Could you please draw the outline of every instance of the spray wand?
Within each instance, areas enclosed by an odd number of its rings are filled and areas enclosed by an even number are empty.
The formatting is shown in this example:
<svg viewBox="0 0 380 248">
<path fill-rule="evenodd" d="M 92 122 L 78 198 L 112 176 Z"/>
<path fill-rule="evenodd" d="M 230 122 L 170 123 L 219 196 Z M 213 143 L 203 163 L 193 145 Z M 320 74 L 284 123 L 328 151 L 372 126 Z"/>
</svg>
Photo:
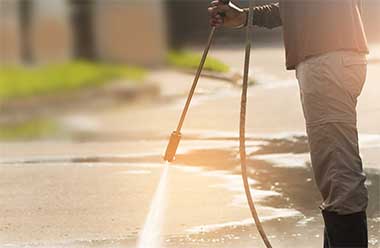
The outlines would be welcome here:
<svg viewBox="0 0 380 248">
<path fill-rule="evenodd" d="M 202 71 L 211 45 L 214 39 L 214 35 L 217 27 L 212 27 L 208 39 L 207 43 L 205 48 L 199 65 L 197 69 L 195 77 L 193 81 L 192 86 L 188 95 L 188 97 L 183 110 L 176 130 L 172 132 L 169 141 L 164 157 L 164 160 L 169 162 L 173 161 L 181 138 L 181 131 L 185 118 L 197 85 L 199 79 Z M 219 0 L 224 4 L 229 4 L 229 0 Z M 219 13 L 223 16 L 224 13 Z"/>
<path fill-rule="evenodd" d="M 248 82 L 249 68 L 251 44 L 251 28 L 253 24 L 253 0 L 249 0 L 249 10 L 246 31 L 246 40 L 245 53 L 244 70 L 241 101 L 241 103 L 239 137 L 239 147 L 241 163 L 242 177 L 245 192 L 250 210 L 258 231 L 264 243 L 267 248 L 272 248 L 269 240 L 264 230 L 255 207 L 250 190 L 250 186 L 248 182 L 246 159 L 245 132 L 246 112 L 247 96 Z M 179 122 L 176 130 L 172 133 L 165 153 L 164 160 L 170 162 L 174 159 L 181 137 L 181 129 L 189 107 L 192 98 L 198 81 L 200 76 L 210 47 L 213 40 L 216 28 L 212 27 L 207 44 L 204 51 L 199 65 L 195 77 Z M 229 4 L 229 0 L 219 0 L 224 4 Z M 222 17 L 225 13 L 220 13 Z"/>
<path fill-rule="evenodd" d="M 207 44 L 204 50 L 200 63 L 196 72 L 196 74 L 186 102 L 183 110 L 176 130 L 172 132 L 167 148 L 165 153 L 164 160 L 169 162 L 173 161 L 181 138 L 181 130 L 191 101 L 194 94 L 195 90 L 196 87 L 207 57 L 209 49 L 214 38 L 215 30 L 216 32 L 216 27 L 213 27 L 210 32 L 208 39 Z"/>
</svg>

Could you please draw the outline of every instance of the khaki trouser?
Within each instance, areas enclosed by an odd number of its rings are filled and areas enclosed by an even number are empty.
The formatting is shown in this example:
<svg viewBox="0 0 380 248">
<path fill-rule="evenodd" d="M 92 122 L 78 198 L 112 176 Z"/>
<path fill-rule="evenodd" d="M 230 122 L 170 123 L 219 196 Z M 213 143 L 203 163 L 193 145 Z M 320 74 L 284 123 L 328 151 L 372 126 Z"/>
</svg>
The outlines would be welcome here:
<svg viewBox="0 0 380 248">
<path fill-rule="evenodd" d="M 356 112 L 357 98 L 360 94 L 366 77 L 366 67 L 367 61 L 365 55 L 349 51 L 337 51 L 309 58 L 297 66 L 296 72 L 299 83 L 301 98 L 309 142 L 312 166 L 316 183 L 323 197 L 322 209 L 340 214 L 348 214 L 365 211 L 368 201 L 368 195 L 365 183 L 366 176 L 363 171 L 362 162 L 359 154 L 358 135 L 356 125 Z"/>
</svg>

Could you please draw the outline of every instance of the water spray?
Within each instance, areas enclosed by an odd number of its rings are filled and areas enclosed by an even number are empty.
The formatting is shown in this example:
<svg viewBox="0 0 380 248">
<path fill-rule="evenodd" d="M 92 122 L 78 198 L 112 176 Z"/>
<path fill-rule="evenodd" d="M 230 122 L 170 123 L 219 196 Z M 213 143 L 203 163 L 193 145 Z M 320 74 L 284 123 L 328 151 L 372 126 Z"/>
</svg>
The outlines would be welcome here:
<svg viewBox="0 0 380 248">
<path fill-rule="evenodd" d="M 160 180 L 155 193 L 150 207 L 149 212 L 144 225 L 139 235 L 137 242 L 137 248 L 161 248 L 161 231 L 163 223 L 163 216 L 166 205 L 162 203 L 166 202 L 165 196 L 166 196 L 167 185 L 169 169 L 169 165 L 165 164 L 163 171 L 161 173 Z"/>
<path fill-rule="evenodd" d="M 246 39 L 245 52 L 244 71 L 242 89 L 239 134 L 239 148 L 241 163 L 242 176 L 245 192 L 250 210 L 258 231 L 264 243 L 267 248 L 272 248 L 269 240 L 264 230 L 255 207 L 250 190 L 250 186 L 248 182 L 246 159 L 245 132 L 246 112 L 249 67 L 251 44 L 251 29 L 253 25 L 253 12 L 254 0 L 249 0 L 249 6 L 248 19 L 246 27 Z M 172 133 L 165 153 L 164 160 L 169 162 L 173 161 L 181 138 L 181 130 L 192 98 L 198 81 L 202 71 L 209 50 L 215 34 L 216 29 L 214 26 L 211 30 L 208 40 L 199 65 L 190 91 L 184 108 L 182 112 L 181 117 L 176 130 Z M 229 4 L 230 0 L 218 0 L 224 4 Z M 220 13 L 222 17 L 225 13 Z"/>
</svg>

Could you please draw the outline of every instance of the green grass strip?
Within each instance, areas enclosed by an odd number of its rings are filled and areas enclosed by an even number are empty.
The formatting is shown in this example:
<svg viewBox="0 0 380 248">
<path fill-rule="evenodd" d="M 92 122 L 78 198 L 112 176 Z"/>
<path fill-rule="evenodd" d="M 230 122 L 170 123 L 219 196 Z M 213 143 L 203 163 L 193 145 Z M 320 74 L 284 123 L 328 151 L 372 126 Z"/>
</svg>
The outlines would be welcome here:
<svg viewBox="0 0 380 248">
<path fill-rule="evenodd" d="M 0 101 L 15 98 L 57 93 L 80 89 L 86 87 L 98 86 L 106 83 L 114 79 L 126 79 L 131 82 L 138 82 L 142 80 L 146 73 L 144 69 L 122 65 L 101 64 L 85 61 L 77 61 L 64 64 L 52 65 L 33 67 L 0 67 Z"/>
<path fill-rule="evenodd" d="M 57 124 L 54 121 L 42 119 L 37 119 L 39 120 L 34 120 L 23 123 L 13 123 L 8 125 L 4 125 L 4 124 L 0 126 L 0 140 L 14 140 L 21 139 L 26 140 L 44 137 L 56 132 L 58 128 Z"/>
<path fill-rule="evenodd" d="M 201 59 L 201 54 L 185 51 L 179 51 L 173 50 L 168 53 L 167 58 L 167 62 L 169 65 L 183 69 L 197 69 Z M 230 67 L 219 60 L 208 56 L 205 63 L 204 68 L 206 70 L 218 72 L 228 72 Z"/>
</svg>

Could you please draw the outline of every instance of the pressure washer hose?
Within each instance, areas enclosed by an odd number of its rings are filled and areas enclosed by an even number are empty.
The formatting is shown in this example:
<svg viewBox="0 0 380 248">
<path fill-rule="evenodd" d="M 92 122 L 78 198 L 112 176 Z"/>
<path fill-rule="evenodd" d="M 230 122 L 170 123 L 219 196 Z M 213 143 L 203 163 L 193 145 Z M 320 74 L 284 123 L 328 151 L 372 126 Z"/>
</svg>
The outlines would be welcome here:
<svg viewBox="0 0 380 248">
<path fill-rule="evenodd" d="M 272 248 L 271 244 L 264 230 L 255 207 L 250 190 L 250 186 L 248 182 L 247 169 L 246 149 L 245 142 L 245 130 L 246 116 L 247 94 L 249 71 L 250 54 L 251 46 L 251 29 L 253 22 L 253 0 L 249 0 L 249 11 L 247 24 L 246 29 L 246 40 L 245 53 L 244 70 L 242 90 L 241 100 L 241 104 L 239 132 L 239 147 L 241 163 L 241 169 L 243 182 L 246 196 L 251 213 L 257 228 L 266 247 L 268 248 Z"/>
<path fill-rule="evenodd" d="M 267 248 L 272 248 L 272 247 L 259 219 L 252 197 L 248 181 L 246 161 L 245 132 L 246 113 L 247 95 L 249 66 L 251 43 L 251 28 L 253 24 L 253 0 L 249 0 L 249 9 L 248 20 L 246 30 L 246 40 L 245 55 L 244 72 L 242 89 L 241 102 L 240 122 L 239 139 L 239 148 L 240 152 L 242 176 L 245 192 L 250 210 L 258 231 Z M 192 98 L 198 81 L 200 76 L 210 47 L 213 40 L 216 28 L 214 26 L 210 33 L 207 44 L 203 53 L 201 61 L 198 68 L 189 94 L 177 128 L 171 135 L 166 150 L 164 157 L 164 160 L 169 162 L 173 161 L 181 138 L 181 129 L 183 124 Z M 223 4 L 228 4 L 230 0 L 220 0 Z"/>
</svg>

